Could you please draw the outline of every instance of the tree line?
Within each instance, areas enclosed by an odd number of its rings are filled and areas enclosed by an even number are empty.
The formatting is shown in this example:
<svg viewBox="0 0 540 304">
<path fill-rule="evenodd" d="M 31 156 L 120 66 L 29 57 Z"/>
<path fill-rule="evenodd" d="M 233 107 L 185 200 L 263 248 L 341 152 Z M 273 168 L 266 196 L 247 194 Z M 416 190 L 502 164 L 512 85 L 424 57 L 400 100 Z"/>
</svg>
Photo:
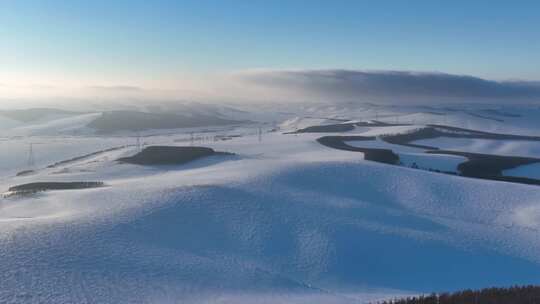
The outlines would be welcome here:
<svg viewBox="0 0 540 304">
<path fill-rule="evenodd" d="M 444 293 L 416 296 L 400 299 L 386 300 L 376 304 L 540 304 L 540 286 L 530 286 L 515 286 L 507 288 L 489 288 L 478 290 L 466 290 L 450 293 Z"/>
</svg>

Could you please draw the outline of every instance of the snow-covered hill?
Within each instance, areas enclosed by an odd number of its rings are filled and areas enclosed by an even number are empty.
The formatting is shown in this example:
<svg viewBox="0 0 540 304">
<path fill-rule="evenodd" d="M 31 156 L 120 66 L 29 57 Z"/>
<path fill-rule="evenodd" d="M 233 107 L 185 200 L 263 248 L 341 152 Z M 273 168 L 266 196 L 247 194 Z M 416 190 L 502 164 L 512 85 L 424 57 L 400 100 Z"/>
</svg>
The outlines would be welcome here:
<svg viewBox="0 0 540 304">
<path fill-rule="evenodd" d="M 9 129 L 16 127 L 22 124 L 21 122 L 15 120 L 8 117 L 2 116 L 0 116 L 0 129 L 6 130 Z"/>
<path fill-rule="evenodd" d="M 98 113 L 90 113 L 88 114 L 82 114 L 48 120 L 44 122 L 38 122 L 13 128 L 4 132 L 10 134 L 23 135 L 27 136 L 30 135 L 34 136 L 47 135 L 77 135 L 92 134 L 94 131 L 87 127 L 89 123 L 97 118 L 102 114 Z"/>
</svg>

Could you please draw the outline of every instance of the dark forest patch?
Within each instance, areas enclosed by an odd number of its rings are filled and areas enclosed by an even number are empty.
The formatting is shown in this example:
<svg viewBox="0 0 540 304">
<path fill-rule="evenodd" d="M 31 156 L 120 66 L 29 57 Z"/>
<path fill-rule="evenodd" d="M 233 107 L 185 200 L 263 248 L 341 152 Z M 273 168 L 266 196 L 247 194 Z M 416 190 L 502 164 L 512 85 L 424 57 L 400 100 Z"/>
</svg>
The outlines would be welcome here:
<svg viewBox="0 0 540 304">
<path fill-rule="evenodd" d="M 311 126 L 296 131 L 292 133 L 326 133 L 345 132 L 354 130 L 355 128 L 354 124 L 332 124 L 330 125 Z"/>
<path fill-rule="evenodd" d="M 305 133 L 333 133 L 346 132 L 351 131 L 355 129 L 355 127 L 378 127 L 401 126 L 408 124 L 395 124 L 387 123 L 379 121 L 371 120 L 373 121 L 365 122 L 344 123 L 324 125 L 311 126 L 288 133 L 286 134 Z"/>
<path fill-rule="evenodd" d="M 516 287 L 504 288 L 489 288 L 478 290 L 467 290 L 450 293 L 445 293 L 417 296 L 378 302 L 378 304 L 463 304 L 467 303 L 474 304 L 531 304 L 540 303 L 540 286 L 514 286 Z"/>
<path fill-rule="evenodd" d="M 126 157 L 118 159 L 119 162 L 141 165 L 180 165 L 205 157 L 216 155 L 232 155 L 231 153 L 221 152 L 217 152 L 210 148 L 204 147 L 196 147 L 166 146 L 151 146 L 145 148 L 140 152 L 130 157 Z"/>
<path fill-rule="evenodd" d="M 504 120 L 499 118 L 492 117 L 472 112 L 464 112 L 467 114 L 471 116 L 483 119 L 499 122 L 504 122 Z"/>
<path fill-rule="evenodd" d="M 104 187 L 104 182 L 85 181 L 83 182 L 36 182 L 19 185 L 11 187 L 7 190 L 10 192 L 9 196 L 24 195 L 29 195 L 34 194 L 40 192 L 54 190 L 76 190 L 93 188 Z"/>
<path fill-rule="evenodd" d="M 386 141 L 394 144 L 398 144 L 426 149 L 425 153 L 434 154 L 441 154 L 461 156 L 467 158 L 467 160 L 459 164 L 457 168 L 460 176 L 483 179 L 518 183 L 534 185 L 540 185 L 540 180 L 531 178 L 504 176 L 503 171 L 521 166 L 540 162 L 538 158 L 506 156 L 493 155 L 467 152 L 438 150 L 438 148 L 426 146 L 406 144 L 410 138 L 418 138 L 421 136 L 434 136 L 438 137 L 439 132 L 434 128 L 426 128 L 415 132 L 402 135 L 412 135 L 400 137 L 400 141 Z M 399 155 L 390 149 L 356 147 L 348 145 L 346 141 L 360 141 L 375 140 L 377 137 L 355 136 L 325 136 L 316 140 L 321 144 L 336 149 L 348 151 L 363 152 L 366 160 L 395 165 L 401 165 Z M 534 137 L 490 133 L 474 131 L 472 132 L 478 132 L 478 136 L 486 136 L 490 138 L 496 138 L 500 137 L 516 139 L 517 138 L 521 139 L 525 138 L 529 140 Z M 425 170 L 447 174 L 456 174 L 452 172 L 447 172 L 428 168 Z M 411 168 L 420 169 L 416 165 Z M 460 128 L 450 128 L 454 130 Z"/>
<path fill-rule="evenodd" d="M 424 111 L 419 113 L 424 113 L 433 115 L 444 116 L 448 114 L 439 112 L 432 111 Z"/>
<path fill-rule="evenodd" d="M 411 132 L 398 134 L 381 136 L 381 139 L 389 143 L 402 145 L 416 148 L 434 150 L 440 149 L 438 147 L 422 145 L 411 143 L 418 140 L 429 139 L 443 137 L 457 138 L 480 139 L 507 140 L 539 141 L 540 141 L 540 137 L 536 136 L 531 136 L 507 134 L 493 133 L 462 128 L 439 125 L 428 125 L 426 128 L 422 128 Z"/>
<path fill-rule="evenodd" d="M 33 183 L 29 183 L 10 187 L 8 191 L 36 191 L 57 190 L 61 190 L 80 189 L 101 187 L 104 186 L 104 182 L 35 182 Z"/>
<path fill-rule="evenodd" d="M 458 170 L 462 176 L 486 179 L 519 183 L 540 185 L 540 180 L 530 178 L 503 176 L 502 171 L 515 168 L 521 166 L 540 162 L 540 159 L 527 157 L 504 156 L 494 155 L 475 153 L 455 151 L 433 150 L 425 153 L 455 155 L 466 157 L 468 160 L 458 165 Z"/>
<path fill-rule="evenodd" d="M 364 148 L 351 146 L 346 143 L 346 141 L 371 140 L 375 140 L 375 137 L 355 136 L 325 136 L 316 140 L 323 145 L 336 149 L 348 151 L 359 152 L 364 153 L 364 159 L 388 164 L 399 164 L 399 156 L 392 151 L 388 149 L 370 148 Z"/>
<path fill-rule="evenodd" d="M 25 176 L 30 175 L 35 173 L 35 171 L 33 170 L 24 170 L 19 172 L 15 175 L 18 176 Z"/>
</svg>

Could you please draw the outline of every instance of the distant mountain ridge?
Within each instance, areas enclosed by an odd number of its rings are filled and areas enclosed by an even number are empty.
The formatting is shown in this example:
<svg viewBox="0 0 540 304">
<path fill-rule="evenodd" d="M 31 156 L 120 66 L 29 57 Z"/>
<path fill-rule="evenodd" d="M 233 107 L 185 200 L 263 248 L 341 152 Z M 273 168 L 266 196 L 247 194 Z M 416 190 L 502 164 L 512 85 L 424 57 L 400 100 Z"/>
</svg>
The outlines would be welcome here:
<svg viewBox="0 0 540 304">
<path fill-rule="evenodd" d="M 153 110 L 121 110 L 80 112 L 51 108 L 36 108 L 9 110 L 0 110 L 0 118 L 5 120 L 3 125 L 9 129 L 15 128 L 19 131 L 41 134 L 43 129 L 48 133 L 55 130 L 69 130 L 74 133 L 78 129 L 92 130 L 99 134 L 106 134 L 125 131 L 137 131 L 202 127 L 213 126 L 223 126 L 248 122 L 242 115 L 234 115 L 242 112 L 231 108 L 193 105 L 179 106 L 168 109 L 158 107 Z"/>
<path fill-rule="evenodd" d="M 61 116 L 72 116 L 77 115 L 84 114 L 84 112 L 76 112 L 58 109 L 52 108 L 33 108 L 29 109 L 9 110 L 0 110 L 0 115 L 24 123 L 29 123 L 45 119 L 48 117 Z"/>
<path fill-rule="evenodd" d="M 185 115 L 170 113 L 155 113 L 132 111 L 112 111 L 110 112 L 105 112 L 99 117 L 88 124 L 89 127 L 95 130 L 99 133 L 110 133 L 118 131 L 140 131 L 154 129 L 170 129 L 228 125 L 241 123 L 244 121 L 239 121 L 226 119 L 215 116 L 191 113 Z"/>
</svg>

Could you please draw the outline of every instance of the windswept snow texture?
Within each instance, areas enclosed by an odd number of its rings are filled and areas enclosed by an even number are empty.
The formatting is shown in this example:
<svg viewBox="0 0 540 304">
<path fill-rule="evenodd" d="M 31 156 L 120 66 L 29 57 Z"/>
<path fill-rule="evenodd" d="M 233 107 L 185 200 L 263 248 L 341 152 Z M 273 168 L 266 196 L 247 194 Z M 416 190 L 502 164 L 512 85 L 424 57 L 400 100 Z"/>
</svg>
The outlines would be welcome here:
<svg viewBox="0 0 540 304">
<path fill-rule="evenodd" d="M 33 174 L 22 176 L 3 174 L 0 178 L 0 193 L 12 186 L 36 182 L 101 181 L 106 187 L 87 189 L 46 191 L 31 196 L 0 198 L 0 303 L 359 303 L 417 293 L 520 284 L 540 284 L 540 187 L 468 178 L 364 161 L 362 153 L 332 149 L 317 143 L 320 134 L 283 134 L 266 125 L 260 137 L 256 128 L 246 126 L 199 131 L 194 144 L 232 153 L 237 156 L 216 155 L 179 165 L 160 167 L 126 164 L 115 161 L 138 153 L 134 137 L 38 136 L 27 138 L 4 138 L 0 144 L 19 155 L 0 150 L 0 165 L 10 172 L 26 169 L 26 152 L 30 142 L 46 142 L 34 147 L 38 163 Z M 457 156 L 425 155 L 421 149 L 403 147 L 396 151 L 404 163 L 452 170 L 462 158 Z M 147 145 L 172 146 L 190 146 L 190 131 L 150 135 L 139 140 Z M 347 135 L 372 136 L 388 133 L 385 126 L 350 131 Z M 126 146 L 48 168 L 48 164 L 113 147 Z M 386 148 L 393 145 L 378 140 L 347 143 Z M 214 139 L 213 135 L 234 135 L 225 140 Z M 10 164 L 14 159 L 22 159 L 17 166 Z M 334 111 L 323 117 L 338 117 Z M 408 132 L 408 127 L 391 132 Z M 377 116 L 386 114 L 378 109 Z"/>
</svg>

